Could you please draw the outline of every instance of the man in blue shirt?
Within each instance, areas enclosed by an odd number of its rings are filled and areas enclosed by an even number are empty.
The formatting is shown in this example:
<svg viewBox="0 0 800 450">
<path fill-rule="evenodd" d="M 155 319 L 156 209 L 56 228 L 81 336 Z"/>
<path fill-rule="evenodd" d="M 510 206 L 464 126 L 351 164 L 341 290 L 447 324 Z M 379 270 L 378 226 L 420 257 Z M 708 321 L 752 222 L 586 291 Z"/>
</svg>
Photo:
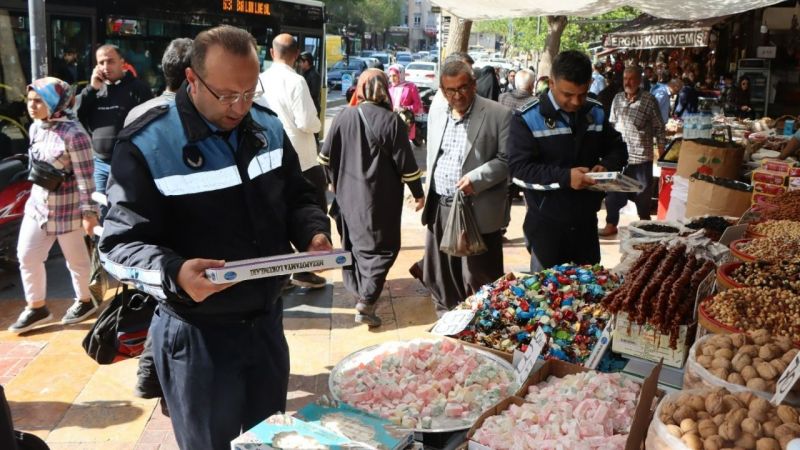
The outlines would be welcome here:
<svg viewBox="0 0 800 450">
<path fill-rule="evenodd" d="M 603 63 L 598 62 L 594 64 L 594 68 L 592 74 L 592 83 L 589 90 L 590 93 L 594 94 L 595 99 L 599 94 L 607 85 L 606 80 L 604 75 L 605 67 Z"/>
<path fill-rule="evenodd" d="M 670 102 L 671 96 L 679 92 L 683 84 L 677 78 L 672 80 L 668 79 L 670 75 L 668 69 L 661 69 L 658 73 L 658 83 L 652 88 L 651 93 L 656 98 L 664 125 L 666 124 L 670 116 Z"/>
</svg>

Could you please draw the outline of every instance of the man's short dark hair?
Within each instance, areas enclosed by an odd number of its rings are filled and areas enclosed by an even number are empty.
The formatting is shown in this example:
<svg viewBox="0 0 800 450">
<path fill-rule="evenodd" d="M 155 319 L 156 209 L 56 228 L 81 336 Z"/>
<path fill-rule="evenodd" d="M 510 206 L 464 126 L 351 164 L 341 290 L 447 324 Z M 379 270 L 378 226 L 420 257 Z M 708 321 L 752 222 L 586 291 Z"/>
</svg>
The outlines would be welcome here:
<svg viewBox="0 0 800 450">
<path fill-rule="evenodd" d="M 309 52 L 305 51 L 300 54 L 299 59 L 311 63 L 312 65 L 314 64 L 314 60 L 313 55 Z"/>
<path fill-rule="evenodd" d="M 591 61 L 585 53 L 575 50 L 570 50 L 559 53 L 552 64 L 551 75 L 554 79 L 558 80 L 562 79 L 580 85 L 587 84 L 591 81 L 592 71 Z"/>
<path fill-rule="evenodd" d="M 186 78 L 185 69 L 190 66 L 191 62 L 192 47 L 193 41 L 188 38 L 178 38 L 171 41 L 164 53 L 161 60 L 162 68 L 165 78 L 167 89 L 173 92 L 177 90 Z"/>
<path fill-rule="evenodd" d="M 658 70 L 657 75 L 659 84 L 660 83 L 665 83 L 665 84 L 669 82 L 671 77 L 669 70 L 665 68 L 663 68 Z"/>
<path fill-rule="evenodd" d="M 205 64 L 206 54 L 209 48 L 214 45 L 219 45 L 227 52 L 239 56 L 249 56 L 255 51 L 257 54 L 257 43 L 254 37 L 246 30 L 228 25 L 223 25 L 200 32 L 195 38 L 192 45 L 191 62 L 191 68 L 202 75 L 205 73 Z"/>
<path fill-rule="evenodd" d="M 124 59 L 124 57 L 121 52 L 120 48 L 116 45 L 112 44 L 103 44 L 96 49 L 95 54 L 101 51 L 105 52 L 110 50 L 116 53 L 120 59 Z"/>
<path fill-rule="evenodd" d="M 466 52 L 455 52 L 447 56 L 445 60 L 445 64 L 446 64 L 452 61 L 460 61 L 470 65 L 470 66 L 474 64 L 473 58 Z"/>
<path fill-rule="evenodd" d="M 456 77 L 463 74 L 467 74 L 473 82 L 475 78 L 473 70 L 469 64 L 463 61 L 459 60 L 453 60 L 447 62 L 443 68 L 441 74 L 440 78 L 440 82 L 442 77 Z"/>
</svg>

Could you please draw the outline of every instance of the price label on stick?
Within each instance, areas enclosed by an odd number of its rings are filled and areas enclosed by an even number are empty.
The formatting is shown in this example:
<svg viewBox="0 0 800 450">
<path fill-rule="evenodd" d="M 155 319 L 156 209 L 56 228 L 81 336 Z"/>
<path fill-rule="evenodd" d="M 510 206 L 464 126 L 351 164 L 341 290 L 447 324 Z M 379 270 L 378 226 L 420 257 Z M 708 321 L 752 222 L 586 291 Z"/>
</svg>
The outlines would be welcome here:
<svg viewBox="0 0 800 450">
<path fill-rule="evenodd" d="M 432 334 L 444 336 L 451 336 L 457 334 L 465 329 L 472 320 L 476 312 L 472 310 L 453 310 L 446 313 L 439 319 L 434 327 L 431 331 Z"/>
<path fill-rule="evenodd" d="M 789 393 L 796 382 L 800 377 L 800 353 L 798 353 L 789 364 L 786 369 L 778 380 L 776 386 L 776 394 L 771 398 L 771 403 L 776 406 L 781 404 L 788 393 Z"/>
<path fill-rule="evenodd" d="M 596 369 L 610 343 L 611 337 L 614 330 L 614 320 L 609 320 L 603 332 L 595 345 L 589 358 L 584 364 L 584 367 L 591 369 Z"/>
<path fill-rule="evenodd" d="M 527 349 L 524 353 L 516 351 L 514 357 L 514 366 L 518 382 L 524 382 L 528 377 L 532 371 L 534 366 L 547 342 L 547 336 L 540 326 L 532 337 Z"/>
<path fill-rule="evenodd" d="M 696 300 L 693 312 L 693 319 L 696 319 L 697 317 L 698 306 L 701 301 L 708 297 L 712 295 L 715 289 L 716 285 L 716 271 L 712 271 L 700 283 L 697 290 L 696 296 Z"/>
<path fill-rule="evenodd" d="M 743 223 L 745 224 L 741 224 L 727 227 L 724 231 L 720 238 L 719 243 L 723 245 L 728 246 L 734 241 L 743 238 L 750 224 Z"/>
</svg>

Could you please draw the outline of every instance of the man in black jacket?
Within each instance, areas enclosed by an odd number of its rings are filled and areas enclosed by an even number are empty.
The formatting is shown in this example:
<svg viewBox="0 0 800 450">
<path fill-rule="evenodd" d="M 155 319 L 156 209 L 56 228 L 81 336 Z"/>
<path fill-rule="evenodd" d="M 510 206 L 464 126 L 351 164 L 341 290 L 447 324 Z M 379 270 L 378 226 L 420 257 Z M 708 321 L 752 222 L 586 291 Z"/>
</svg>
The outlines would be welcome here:
<svg viewBox="0 0 800 450">
<path fill-rule="evenodd" d="M 93 70 L 90 82 L 80 94 L 78 114 L 79 120 L 91 135 L 94 152 L 94 175 L 95 185 L 98 192 L 105 193 L 113 150 L 118 133 L 122 128 L 128 112 L 136 106 L 153 97 L 148 85 L 123 69 L 124 60 L 118 47 L 107 43 L 96 50 L 97 64 Z"/>
<path fill-rule="evenodd" d="M 320 102 L 321 90 L 321 76 L 314 66 L 313 56 L 308 52 L 302 52 L 298 59 L 301 72 L 309 88 L 310 93 L 318 114 L 320 113 L 321 106 Z"/>
<path fill-rule="evenodd" d="M 259 63 L 255 38 L 245 31 L 228 25 L 201 32 L 194 40 L 186 83 L 178 90 L 175 102 L 153 108 L 119 134 L 108 187 L 110 207 L 99 246 L 104 266 L 113 276 L 157 297 L 159 305 L 150 328 L 155 364 L 179 446 L 184 449 L 228 449 L 232 439 L 274 413 L 285 411 L 289 372 L 289 349 L 283 332 L 281 290 L 286 277 L 253 279 L 232 284 L 214 284 L 205 276 L 205 269 L 222 267 L 226 262 L 292 253 L 292 245 L 305 251 L 330 250 L 330 222 L 316 202 L 314 187 L 301 174 L 298 157 L 278 118 L 271 111 L 252 102 L 264 92 L 259 80 Z"/>
<path fill-rule="evenodd" d="M 549 92 L 515 113 L 511 124 L 508 144 L 509 166 L 514 182 L 527 188 L 525 192 L 527 212 L 523 228 L 531 253 L 531 272 L 563 263 L 593 264 L 600 262 L 600 251 L 597 233 L 597 216 L 604 194 L 586 189 L 596 182 L 586 173 L 591 172 L 620 171 L 627 161 L 626 146 L 620 134 L 610 125 L 601 105 L 587 96 L 591 80 L 591 63 L 586 55 L 577 51 L 564 51 L 557 56 L 552 67 Z"/>
</svg>

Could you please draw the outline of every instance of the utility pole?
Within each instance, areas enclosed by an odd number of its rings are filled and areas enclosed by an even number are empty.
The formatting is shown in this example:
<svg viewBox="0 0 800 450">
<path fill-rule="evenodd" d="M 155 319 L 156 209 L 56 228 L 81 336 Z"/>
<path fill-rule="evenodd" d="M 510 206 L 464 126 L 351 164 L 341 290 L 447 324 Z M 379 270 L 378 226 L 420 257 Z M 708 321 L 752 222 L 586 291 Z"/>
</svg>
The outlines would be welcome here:
<svg viewBox="0 0 800 450">
<path fill-rule="evenodd" d="M 32 80 L 38 79 L 47 76 L 47 32 L 45 22 L 45 0 L 28 0 L 29 18 L 30 25 L 31 71 Z"/>
</svg>

